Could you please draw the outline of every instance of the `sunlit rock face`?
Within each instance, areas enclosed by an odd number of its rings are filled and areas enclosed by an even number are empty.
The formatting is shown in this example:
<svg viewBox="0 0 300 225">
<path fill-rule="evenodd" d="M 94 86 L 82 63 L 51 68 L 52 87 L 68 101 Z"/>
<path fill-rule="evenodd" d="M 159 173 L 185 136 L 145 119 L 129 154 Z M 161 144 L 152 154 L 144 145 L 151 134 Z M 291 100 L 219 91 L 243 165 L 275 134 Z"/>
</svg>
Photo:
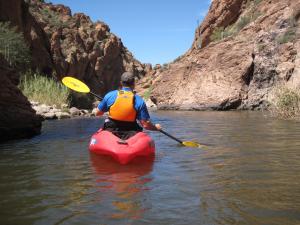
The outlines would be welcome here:
<svg viewBox="0 0 300 225">
<path fill-rule="evenodd" d="M 55 76 L 59 80 L 66 75 L 70 75 L 78 78 L 86 82 L 92 89 L 95 93 L 102 94 L 110 90 L 118 87 L 121 74 L 125 71 L 133 71 L 137 77 L 143 77 L 148 67 L 136 60 L 123 44 L 120 38 L 111 33 L 108 25 L 100 21 L 94 22 L 87 16 L 81 13 L 72 14 L 70 8 L 63 5 L 56 5 L 49 3 L 44 3 L 39 0 L 11 0 L 13 1 L 0 0 L 0 21 L 9 21 L 23 32 L 27 42 L 31 49 L 33 58 L 32 63 L 33 69 L 37 68 L 44 73 Z"/>
<path fill-rule="evenodd" d="M 31 137 L 40 133 L 41 129 L 41 117 L 37 116 L 35 112 L 32 108 L 26 97 L 20 91 L 17 86 L 19 82 L 19 74 L 14 70 L 10 68 L 8 64 L 0 54 L 0 142 L 5 141 L 12 139 L 25 138 Z"/>
<path fill-rule="evenodd" d="M 260 109 L 268 107 L 268 99 L 271 92 L 278 84 L 299 85 L 300 81 L 299 65 L 300 34 L 299 30 L 300 4 L 298 0 L 288 0 L 284 1 L 278 0 L 271 1 L 263 0 L 248 1 L 244 0 L 214 0 L 206 17 L 203 22 L 196 30 L 195 39 L 190 49 L 185 54 L 166 66 L 149 74 L 140 81 L 141 85 L 145 87 L 151 86 L 151 99 L 158 104 L 158 108 L 163 109 L 204 110 L 208 109 L 219 110 L 242 109 Z"/>
</svg>

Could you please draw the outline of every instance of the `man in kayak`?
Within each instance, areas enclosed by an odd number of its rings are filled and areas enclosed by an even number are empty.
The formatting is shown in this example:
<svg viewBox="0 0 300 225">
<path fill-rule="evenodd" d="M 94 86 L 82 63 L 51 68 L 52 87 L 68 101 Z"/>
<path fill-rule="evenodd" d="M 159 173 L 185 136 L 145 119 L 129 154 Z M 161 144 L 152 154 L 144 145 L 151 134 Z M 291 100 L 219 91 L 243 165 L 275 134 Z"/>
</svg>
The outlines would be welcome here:
<svg viewBox="0 0 300 225">
<path fill-rule="evenodd" d="M 143 131 L 143 127 L 148 130 L 157 131 L 161 129 L 160 124 L 153 124 L 150 120 L 149 112 L 145 103 L 144 100 L 133 92 L 135 85 L 135 78 L 132 72 L 124 72 L 121 77 L 121 86 L 120 90 L 115 90 L 108 93 L 105 96 L 98 106 L 97 108 L 96 115 L 100 116 L 107 112 L 109 113 L 109 118 L 106 120 L 103 128 L 117 134 L 125 139 L 133 135 L 137 132 Z M 142 127 L 137 123 L 137 119 L 142 126 Z"/>
</svg>

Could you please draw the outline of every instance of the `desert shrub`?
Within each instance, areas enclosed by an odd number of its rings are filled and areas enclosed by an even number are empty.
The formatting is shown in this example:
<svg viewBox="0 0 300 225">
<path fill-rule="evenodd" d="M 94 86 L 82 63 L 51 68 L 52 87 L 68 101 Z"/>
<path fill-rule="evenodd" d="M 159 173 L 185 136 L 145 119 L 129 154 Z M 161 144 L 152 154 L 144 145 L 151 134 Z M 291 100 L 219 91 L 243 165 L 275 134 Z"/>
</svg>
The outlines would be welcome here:
<svg viewBox="0 0 300 225">
<path fill-rule="evenodd" d="M 211 41 L 216 42 L 214 41 L 219 41 L 225 38 L 236 34 L 246 26 L 252 21 L 252 17 L 248 16 L 243 16 L 234 24 L 225 28 L 224 30 L 224 27 L 217 27 L 213 32 L 210 38 Z"/>
<path fill-rule="evenodd" d="M 12 27 L 9 22 L 0 22 L 0 52 L 9 63 L 12 67 L 23 68 L 27 66 L 30 62 L 31 57 L 30 55 L 30 51 L 28 47 L 25 42 L 25 40 L 22 33 L 21 33 L 17 31 L 17 27 Z"/>
<path fill-rule="evenodd" d="M 23 93 L 29 100 L 50 105 L 56 105 L 56 107 L 61 108 L 65 105 L 69 105 L 69 96 L 70 92 L 68 88 L 56 81 L 52 78 L 49 78 L 43 75 L 29 71 L 20 77 L 21 79 L 19 87 Z"/>
<path fill-rule="evenodd" d="M 251 16 L 242 16 L 238 21 L 236 24 L 236 26 L 237 32 L 238 32 L 244 28 L 245 27 L 251 22 L 252 18 Z"/>
<path fill-rule="evenodd" d="M 227 27 L 224 29 L 223 35 L 225 39 L 226 38 L 230 36 L 231 36 L 236 33 L 236 29 L 234 25 L 231 25 Z"/>
<path fill-rule="evenodd" d="M 218 27 L 215 29 L 214 30 L 210 38 L 213 42 L 221 40 L 224 38 L 224 28 L 222 27 Z"/>
<path fill-rule="evenodd" d="M 143 93 L 143 97 L 146 101 L 150 99 L 151 94 L 152 90 L 152 86 L 151 86 Z"/>
<path fill-rule="evenodd" d="M 236 35 L 236 34 L 250 23 L 256 20 L 261 14 L 262 13 L 258 11 L 256 6 L 260 3 L 261 0 L 256 0 L 252 1 L 248 1 L 247 4 L 247 9 L 248 7 L 250 8 L 248 12 L 243 16 L 238 19 L 235 23 L 231 25 L 226 27 L 227 28 L 221 27 L 215 28 L 210 38 L 211 41 L 217 41 L 221 40 L 230 36 Z"/>
<path fill-rule="evenodd" d="M 71 21 L 62 21 L 60 17 L 60 14 L 49 9 L 45 7 L 40 10 L 40 13 L 44 21 L 45 21 L 51 25 L 57 28 L 65 28 L 70 26 Z"/>
<path fill-rule="evenodd" d="M 271 95 L 269 102 L 271 103 L 271 111 L 273 115 L 283 118 L 290 118 L 299 117 L 300 115 L 300 93 L 299 89 L 287 87 L 288 86 L 278 86 L 280 87 L 276 87 Z"/>
</svg>

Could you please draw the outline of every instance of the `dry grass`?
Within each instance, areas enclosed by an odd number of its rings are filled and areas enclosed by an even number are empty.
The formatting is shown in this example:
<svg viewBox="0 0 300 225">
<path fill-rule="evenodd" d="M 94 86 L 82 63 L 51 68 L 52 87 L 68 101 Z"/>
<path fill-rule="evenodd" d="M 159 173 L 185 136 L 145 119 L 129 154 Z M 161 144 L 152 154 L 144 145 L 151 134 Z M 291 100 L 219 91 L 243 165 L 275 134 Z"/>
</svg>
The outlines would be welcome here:
<svg viewBox="0 0 300 225">
<path fill-rule="evenodd" d="M 292 118 L 300 118 L 300 92 L 299 88 L 293 88 L 283 85 L 275 88 L 273 92 L 270 97 L 269 101 L 271 105 L 271 112 L 274 116 L 287 119 Z"/>
<path fill-rule="evenodd" d="M 68 88 L 57 82 L 54 79 L 46 77 L 36 73 L 27 72 L 26 74 L 22 76 L 21 81 L 19 86 L 23 93 L 30 101 L 34 101 L 48 105 L 56 105 L 56 107 L 61 108 L 65 105 L 69 105 L 69 96 L 70 92 L 69 92 Z"/>
</svg>

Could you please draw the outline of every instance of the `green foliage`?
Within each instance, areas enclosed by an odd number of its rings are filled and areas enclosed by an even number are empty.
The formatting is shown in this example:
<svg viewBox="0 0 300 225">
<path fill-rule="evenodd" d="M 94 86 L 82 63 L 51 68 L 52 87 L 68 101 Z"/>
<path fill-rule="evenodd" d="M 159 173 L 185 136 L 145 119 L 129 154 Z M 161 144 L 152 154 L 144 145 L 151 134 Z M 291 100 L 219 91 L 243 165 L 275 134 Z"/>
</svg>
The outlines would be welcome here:
<svg viewBox="0 0 300 225">
<path fill-rule="evenodd" d="M 299 89 L 286 87 L 287 86 L 281 86 L 276 88 L 274 92 L 270 101 L 270 102 L 272 106 L 271 112 L 275 115 L 284 118 L 290 118 L 299 117 L 300 115 L 300 93 Z"/>
<path fill-rule="evenodd" d="M 242 16 L 238 21 L 236 24 L 236 26 L 237 32 L 238 32 L 248 25 L 252 20 L 252 17 L 248 16 Z"/>
<path fill-rule="evenodd" d="M 224 28 L 222 27 L 217 27 L 213 32 L 210 38 L 211 40 L 211 41 L 215 42 L 223 39 L 224 37 Z"/>
<path fill-rule="evenodd" d="M 60 17 L 60 14 L 49 9 L 45 7 L 40 10 L 40 14 L 41 14 L 43 19 L 52 26 L 56 27 L 57 28 L 65 28 L 70 26 L 70 21 L 68 22 L 62 21 Z"/>
<path fill-rule="evenodd" d="M 233 25 L 226 27 L 225 31 L 224 29 L 223 37 L 226 38 L 230 36 L 232 36 L 232 35 L 237 33 L 237 30 L 235 26 Z"/>
<path fill-rule="evenodd" d="M 151 86 L 144 92 L 143 97 L 146 101 L 150 99 L 151 94 L 152 90 L 152 86 Z"/>
<path fill-rule="evenodd" d="M 262 0 L 256 0 L 252 1 L 248 1 L 247 4 L 247 8 L 250 8 L 246 14 L 238 19 L 236 23 L 226 27 L 227 28 L 221 27 L 217 27 L 213 32 L 210 38 L 211 41 L 219 41 L 230 36 L 236 35 L 238 33 L 245 27 L 250 23 L 256 20 L 261 14 L 262 13 L 258 11 L 256 7 L 260 2 Z"/>
<path fill-rule="evenodd" d="M 68 88 L 61 84 L 55 81 L 54 79 L 46 77 L 40 74 L 29 71 L 22 76 L 19 87 L 25 96 L 31 101 L 35 101 L 49 105 L 56 105 L 56 107 L 61 108 L 65 105 L 69 105 L 69 96 L 70 92 Z"/>
<path fill-rule="evenodd" d="M 0 22 L 0 54 L 2 54 L 9 63 L 12 66 L 16 68 L 25 68 L 30 62 L 31 57 L 30 55 L 30 51 L 28 47 L 25 42 L 25 40 L 22 33 L 17 32 L 17 28 L 15 27 L 11 27 L 10 23 L 8 22 Z"/>
</svg>

